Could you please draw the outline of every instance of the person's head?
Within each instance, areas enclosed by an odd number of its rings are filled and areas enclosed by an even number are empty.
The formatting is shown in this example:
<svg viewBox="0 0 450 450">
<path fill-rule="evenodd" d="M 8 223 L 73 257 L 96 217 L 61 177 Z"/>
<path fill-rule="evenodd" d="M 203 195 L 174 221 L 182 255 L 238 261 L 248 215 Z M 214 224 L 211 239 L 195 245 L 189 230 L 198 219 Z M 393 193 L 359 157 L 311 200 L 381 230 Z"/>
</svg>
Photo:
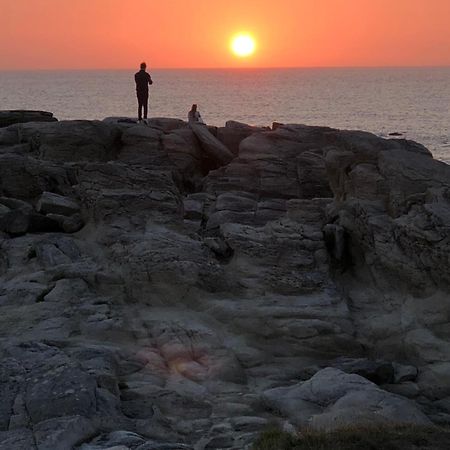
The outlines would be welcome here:
<svg viewBox="0 0 450 450">
<path fill-rule="evenodd" d="M 145 62 L 142 62 L 140 65 L 140 69 L 143 70 L 144 70 L 148 67 L 147 66 Z"/>
<path fill-rule="evenodd" d="M 197 111 L 197 104 L 193 104 L 192 107 L 192 109 L 190 109 L 194 112 Z"/>
</svg>

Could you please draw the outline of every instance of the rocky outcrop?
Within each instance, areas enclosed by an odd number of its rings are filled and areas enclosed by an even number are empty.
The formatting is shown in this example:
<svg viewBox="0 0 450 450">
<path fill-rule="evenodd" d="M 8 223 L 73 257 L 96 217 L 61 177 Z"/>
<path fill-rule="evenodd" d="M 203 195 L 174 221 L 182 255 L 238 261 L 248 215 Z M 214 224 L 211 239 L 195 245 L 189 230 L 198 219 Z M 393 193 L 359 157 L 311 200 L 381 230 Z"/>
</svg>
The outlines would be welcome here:
<svg viewBox="0 0 450 450">
<path fill-rule="evenodd" d="M 327 368 L 318 372 L 306 382 L 285 388 L 277 388 L 266 391 L 264 395 L 270 407 L 275 408 L 290 418 L 296 426 L 310 426 L 328 431 L 357 424 L 369 426 L 378 425 L 402 425 L 406 423 L 422 426 L 432 425 L 430 421 L 422 411 L 412 402 L 394 394 L 388 393 L 366 379 L 357 375 L 349 375 L 337 369 Z"/>
<path fill-rule="evenodd" d="M 0 129 L 0 448 L 35 449 L 246 449 L 267 424 L 277 421 L 286 429 L 307 426 L 330 429 L 349 424 L 407 422 L 413 424 L 450 423 L 450 358 L 448 354 L 450 167 L 435 161 L 424 147 L 406 140 L 383 140 L 367 133 L 338 131 L 331 128 L 276 124 L 271 130 L 234 123 L 215 129 L 203 126 L 200 134 L 177 119 L 151 119 L 148 126 L 112 117 L 104 121 L 75 121 L 13 125 Z"/>
<path fill-rule="evenodd" d="M 0 110 L 0 128 L 9 126 L 14 124 L 32 122 L 54 122 L 58 120 L 53 117 L 53 113 L 49 112 L 42 111 L 22 110 Z"/>
<path fill-rule="evenodd" d="M 420 145 L 406 141 L 366 140 L 365 147 L 352 145 L 353 136 L 346 135 L 346 149 L 331 148 L 326 153 L 327 171 L 336 196 L 334 203 L 328 211 L 337 231 L 345 234 L 351 267 L 339 276 L 356 311 L 354 317 L 359 323 L 358 329 L 365 329 L 364 338 L 385 354 L 388 350 L 399 351 L 398 334 L 404 337 L 401 347 L 409 359 L 419 363 L 446 360 L 449 355 L 446 349 L 449 335 L 444 331 L 448 315 L 449 286 L 448 265 L 450 226 L 450 167 L 443 163 L 433 160 L 429 152 Z M 375 302 L 380 316 L 377 321 L 369 311 L 369 305 Z M 405 309 L 411 312 L 405 315 Z"/>
</svg>

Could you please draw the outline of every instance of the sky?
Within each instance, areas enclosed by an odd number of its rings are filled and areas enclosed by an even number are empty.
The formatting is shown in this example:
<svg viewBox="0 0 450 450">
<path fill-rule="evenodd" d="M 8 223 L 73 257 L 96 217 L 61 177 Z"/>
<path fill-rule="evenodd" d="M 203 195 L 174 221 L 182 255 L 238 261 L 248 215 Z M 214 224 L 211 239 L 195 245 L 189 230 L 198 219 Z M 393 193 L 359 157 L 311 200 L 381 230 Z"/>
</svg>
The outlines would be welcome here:
<svg viewBox="0 0 450 450">
<path fill-rule="evenodd" d="M 287 67 L 412 66 L 450 66 L 450 0 L 131 0 L 0 0 L 0 70 L 31 69 L 114 69 L 135 67 L 144 59 L 151 68 Z M 249 58 L 238 58 L 229 51 L 230 37 L 239 32 L 249 32 L 255 39 L 258 50 Z"/>
</svg>

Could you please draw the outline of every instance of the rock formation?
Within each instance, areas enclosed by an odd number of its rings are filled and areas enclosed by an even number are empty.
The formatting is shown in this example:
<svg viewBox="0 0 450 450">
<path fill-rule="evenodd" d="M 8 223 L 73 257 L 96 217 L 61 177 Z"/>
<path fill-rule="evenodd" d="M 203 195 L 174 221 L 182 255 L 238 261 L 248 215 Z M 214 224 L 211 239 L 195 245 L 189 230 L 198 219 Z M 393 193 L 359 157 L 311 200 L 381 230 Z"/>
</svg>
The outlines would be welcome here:
<svg viewBox="0 0 450 450">
<path fill-rule="evenodd" d="M 21 123 L 34 122 L 54 122 L 58 120 L 53 117 L 53 113 L 49 112 L 42 111 L 20 110 L 12 110 L 8 111 L 4 110 L 0 112 L 0 127 L 5 127 L 9 126 L 13 124 Z"/>
<path fill-rule="evenodd" d="M 280 124 L 268 129 L 230 122 L 224 127 L 195 130 L 177 119 L 152 119 L 148 127 L 113 118 L 102 121 L 75 121 L 15 124 L 0 129 L 0 449 L 28 450 L 103 449 L 247 449 L 268 422 L 277 421 L 287 429 L 307 425 L 327 430 L 348 424 L 383 423 L 450 424 L 450 167 L 435 160 L 423 146 L 406 140 L 384 140 L 368 133 Z"/>
</svg>

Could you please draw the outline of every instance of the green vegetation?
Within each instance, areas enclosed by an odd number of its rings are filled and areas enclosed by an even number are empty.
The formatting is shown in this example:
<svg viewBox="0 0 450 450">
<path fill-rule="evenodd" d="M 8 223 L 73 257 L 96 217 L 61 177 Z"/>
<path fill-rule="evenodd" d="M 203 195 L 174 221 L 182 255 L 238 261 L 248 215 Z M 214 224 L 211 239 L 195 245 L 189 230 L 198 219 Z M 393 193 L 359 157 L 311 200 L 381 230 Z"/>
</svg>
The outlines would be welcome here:
<svg viewBox="0 0 450 450">
<path fill-rule="evenodd" d="M 350 427 L 331 432 L 323 432 L 308 430 L 303 431 L 295 436 L 282 431 L 276 427 L 272 427 L 262 433 L 253 446 L 253 450 L 413 450 L 417 449 L 436 450 L 450 450 L 450 430 L 437 427 L 396 426 L 398 427 Z"/>
</svg>

